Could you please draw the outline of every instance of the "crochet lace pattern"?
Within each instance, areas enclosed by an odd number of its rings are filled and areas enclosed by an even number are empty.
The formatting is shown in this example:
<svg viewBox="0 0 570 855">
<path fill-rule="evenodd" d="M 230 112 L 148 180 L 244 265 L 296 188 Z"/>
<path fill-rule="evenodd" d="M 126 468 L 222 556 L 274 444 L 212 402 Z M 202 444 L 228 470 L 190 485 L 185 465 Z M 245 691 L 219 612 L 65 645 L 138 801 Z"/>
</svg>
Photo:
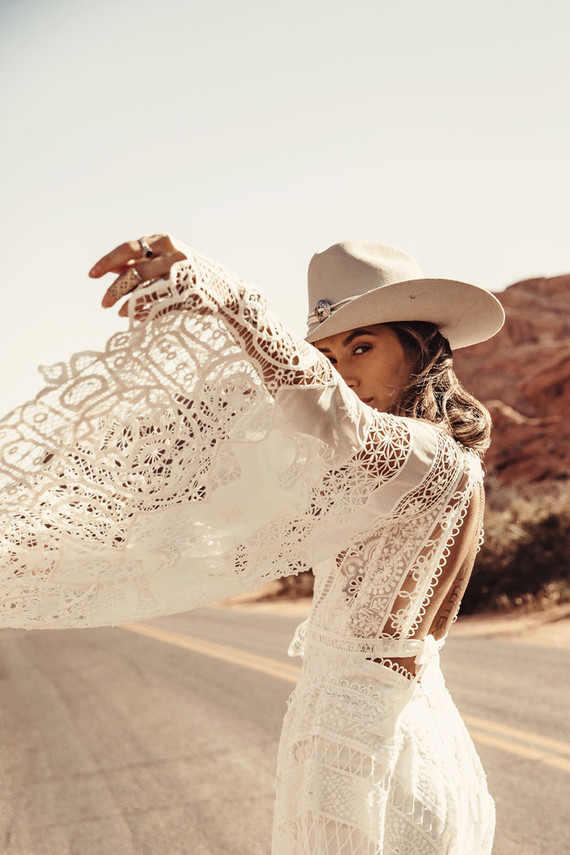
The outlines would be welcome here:
<svg viewBox="0 0 570 855">
<path fill-rule="evenodd" d="M 114 624 L 188 609 L 261 585 L 264 581 L 313 568 L 316 594 L 308 623 L 299 629 L 291 652 L 303 655 L 302 675 L 288 705 L 279 753 L 273 855 L 401 855 L 490 853 L 494 813 L 479 760 L 438 670 L 438 649 L 459 606 L 481 529 L 482 475 L 479 459 L 433 425 L 376 412 L 361 402 L 317 349 L 298 338 L 271 315 L 259 290 L 189 249 L 186 260 L 174 265 L 169 281 L 146 286 L 131 298 L 130 329 L 111 338 L 104 353 L 83 353 L 44 371 L 47 388 L 0 423 L 0 625 L 31 628 Z"/>
</svg>

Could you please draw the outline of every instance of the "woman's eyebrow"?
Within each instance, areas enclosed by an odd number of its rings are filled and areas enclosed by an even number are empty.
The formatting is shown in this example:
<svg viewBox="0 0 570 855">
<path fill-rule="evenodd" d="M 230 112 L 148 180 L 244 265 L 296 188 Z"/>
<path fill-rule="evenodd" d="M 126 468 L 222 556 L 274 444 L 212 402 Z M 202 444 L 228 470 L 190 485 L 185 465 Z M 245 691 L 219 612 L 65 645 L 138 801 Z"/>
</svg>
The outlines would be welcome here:
<svg viewBox="0 0 570 855">
<path fill-rule="evenodd" d="M 361 335 L 365 335 L 376 336 L 376 333 L 372 330 L 363 328 L 351 331 L 349 335 L 342 341 L 342 346 L 347 346 L 352 340 Z M 314 345 L 320 352 L 325 353 L 331 353 L 330 349 L 326 347 L 321 347 L 318 343 Z"/>
<path fill-rule="evenodd" d="M 361 335 L 369 335 L 374 336 L 377 334 L 372 330 L 362 328 L 364 329 L 357 329 L 352 331 L 342 342 L 343 346 L 347 346 L 353 339 Z"/>
</svg>

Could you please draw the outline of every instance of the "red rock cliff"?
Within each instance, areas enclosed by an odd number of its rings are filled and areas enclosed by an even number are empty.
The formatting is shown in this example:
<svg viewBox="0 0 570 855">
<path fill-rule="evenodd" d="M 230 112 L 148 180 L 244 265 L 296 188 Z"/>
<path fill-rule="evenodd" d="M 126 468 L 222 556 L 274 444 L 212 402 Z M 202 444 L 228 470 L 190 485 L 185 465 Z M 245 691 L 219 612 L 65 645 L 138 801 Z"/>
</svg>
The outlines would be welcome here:
<svg viewBox="0 0 570 855">
<path fill-rule="evenodd" d="M 479 345 L 455 352 L 455 363 L 457 375 L 469 390 L 490 408 L 494 425 L 492 446 L 485 459 L 490 480 L 503 486 L 538 487 L 544 488 L 570 481 L 570 274 L 549 278 L 532 279 L 516 283 L 497 295 L 505 308 L 507 318 L 504 329 L 494 338 Z"/>
</svg>

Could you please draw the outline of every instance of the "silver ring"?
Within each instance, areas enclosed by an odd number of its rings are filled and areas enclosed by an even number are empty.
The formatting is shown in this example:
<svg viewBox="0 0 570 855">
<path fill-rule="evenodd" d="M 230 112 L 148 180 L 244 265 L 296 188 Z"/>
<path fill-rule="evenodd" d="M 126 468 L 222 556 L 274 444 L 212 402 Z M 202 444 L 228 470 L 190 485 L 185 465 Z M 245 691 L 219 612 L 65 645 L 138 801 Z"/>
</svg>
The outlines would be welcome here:
<svg viewBox="0 0 570 855">
<path fill-rule="evenodd" d="M 152 257 L 154 253 L 147 241 L 144 237 L 138 238 L 138 242 L 141 248 L 142 254 L 143 252 L 143 257 L 148 258 Z"/>
</svg>

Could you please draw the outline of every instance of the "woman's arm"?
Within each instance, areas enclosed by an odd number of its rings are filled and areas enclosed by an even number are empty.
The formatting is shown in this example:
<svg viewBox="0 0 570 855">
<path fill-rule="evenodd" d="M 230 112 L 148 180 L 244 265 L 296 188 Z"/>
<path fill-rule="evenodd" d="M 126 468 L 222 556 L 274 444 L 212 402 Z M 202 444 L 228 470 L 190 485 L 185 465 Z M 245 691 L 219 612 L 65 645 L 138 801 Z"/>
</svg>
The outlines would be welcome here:
<svg viewBox="0 0 570 855">
<path fill-rule="evenodd" d="M 340 465 L 356 455 L 363 474 L 383 480 L 392 476 L 405 460 L 410 447 L 409 430 L 402 421 L 371 409 L 349 388 L 324 354 L 292 332 L 269 312 L 266 300 L 257 288 L 215 262 L 210 260 L 165 234 L 148 239 L 157 255 L 148 261 L 135 261 L 141 251 L 137 241 L 122 244 L 98 262 L 94 269 L 96 277 L 110 271 L 121 274 L 106 292 L 102 304 L 108 308 L 118 302 L 126 271 L 136 270 L 142 280 L 152 280 L 162 273 L 168 280 L 141 284 L 120 311 L 123 316 L 130 313 L 135 326 L 137 319 L 148 323 L 173 312 L 184 315 L 210 315 L 219 319 L 254 365 L 267 392 L 276 399 L 278 411 L 291 426 L 325 443 L 333 456 L 330 465 Z"/>
<path fill-rule="evenodd" d="M 141 279 L 148 281 L 129 302 L 131 330 L 113 335 L 104 352 L 76 354 L 51 385 L 0 423 L 0 624 L 11 626 L 72 626 L 111 623 L 190 608 L 308 567 L 336 554 L 360 532 L 376 526 L 423 480 L 433 463 L 437 432 L 430 426 L 376 412 L 361 402 L 323 356 L 272 318 L 257 290 L 190 250 L 187 257 L 162 235 L 165 253 L 135 263 Z M 124 245 L 95 267 L 94 277 L 112 270 L 121 275 L 134 267 L 136 245 Z M 169 282 L 156 280 L 173 268 Z M 146 323 L 137 323 L 136 316 L 147 313 Z M 425 502 L 423 492 L 413 511 Z"/>
<path fill-rule="evenodd" d="M 141 249 L 138 241 L 124 243 L 101 259 L 92 269 L 90 275 L 97 278 L 109 272 L 120 273 L 119 277 L 107 290 L 103 299 L 103 307 L 113 307 L 126 293 L 122 287 L 131 287 L 136 275 L 140 277 L 141 283 L 135 294 L 122 307 L 118 314 L 127 316 L 130 302 L 135 319 L 154 317 L 168 311 L 184 309 L 200 313 L 215 313 L 224 319 L 245 351 L 258 367 L 268 391 L 274 396 L 281 386 L 313 386 L 336 385 L 338 376 L 325 356 L 293 333 L 272 315 L 262 294 L 256 287 L 167 235 L 157 235 L 147 239 L 154 254 L 149 260 L 140 260 Z M 154 287 L 145 287 L 145 283 L 154 283 Z M 156 282 L 159 277 L 168 281 Z"/>
</svg>

